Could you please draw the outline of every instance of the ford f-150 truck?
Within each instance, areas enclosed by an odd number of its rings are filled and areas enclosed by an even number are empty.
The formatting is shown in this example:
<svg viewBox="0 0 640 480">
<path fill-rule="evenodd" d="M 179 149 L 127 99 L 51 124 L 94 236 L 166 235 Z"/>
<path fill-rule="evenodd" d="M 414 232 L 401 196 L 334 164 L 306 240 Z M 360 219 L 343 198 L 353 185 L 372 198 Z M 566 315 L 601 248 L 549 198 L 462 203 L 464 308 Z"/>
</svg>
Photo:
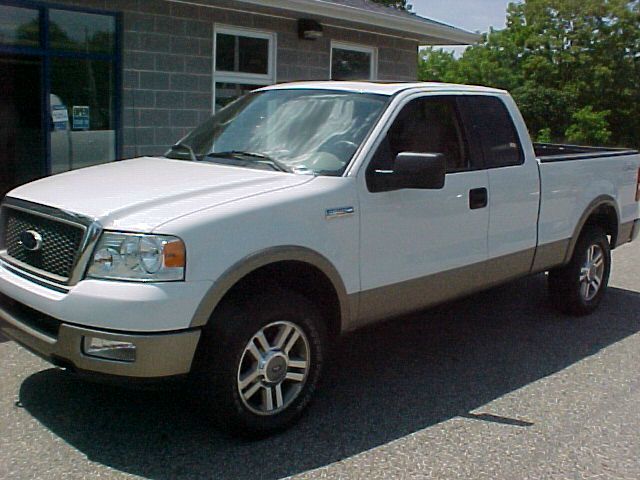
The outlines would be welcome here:
<svg viewBox="0 0 640 480">
<path fill-rule="evenodd" d="M 309 403 L 337 336 L 372 322 L 424 308 L 537 272 L 547 272 L 551 302 L 566 314 L 586 315 L 598 307 L 605 293 L 611 266 L 610 250 L 635 239 L 640 231 L 640 157 L 636 151 L 531 143 L 524 121 L 508 92 L 486 88 L 429 83 L 302 82 L 262 88 L 231 103 L 172 147 L 163 157 L 145 157 L 82 169 L 42 179 L 11 191 L 2 202 L 0 228 L 0 329 L 4 334 L 58 366 L 95 378 L 126 380 L 190 377 L 208 412 L 238 433 L 267 434 L 291 424 Z"/>
</svg>

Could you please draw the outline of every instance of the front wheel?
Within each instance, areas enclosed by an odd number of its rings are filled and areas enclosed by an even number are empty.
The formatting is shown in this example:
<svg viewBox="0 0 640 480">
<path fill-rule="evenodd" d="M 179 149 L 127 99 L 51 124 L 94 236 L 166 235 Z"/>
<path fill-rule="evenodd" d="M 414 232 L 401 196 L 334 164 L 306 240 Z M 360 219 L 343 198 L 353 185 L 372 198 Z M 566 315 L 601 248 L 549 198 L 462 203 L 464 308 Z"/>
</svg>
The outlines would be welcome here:
<svg viewBox="0 0 640 480">
<path fill-rule="evenodd" d="M 550 271 L 548 278 L 549 291 L 552 302 L 557 309 L 564 313 L 579 316 L 590 314 L 598 307 L 607 289 L 611 266 L 610 244 L 607 237 L 603 231 L 596 227 L 590 227 L 583 232 L 577 243 L 572 257 L 569 264 L 561 268 Z"/>
<path fill-rule="evenodd" d="M 319 382 L 325 351 L 325 336 L 322 319 L 314 305 L 296 293 L 283 291 L 276 294 L 249 296 L 226 302 L 214 312 L 201 343 L 197 365 L 198 382 L 206 410 L 211 417 L 226 430 L 236 435 L 260 437 L 282 430 L 296 421 L 311 400 Z"/>
</svg>

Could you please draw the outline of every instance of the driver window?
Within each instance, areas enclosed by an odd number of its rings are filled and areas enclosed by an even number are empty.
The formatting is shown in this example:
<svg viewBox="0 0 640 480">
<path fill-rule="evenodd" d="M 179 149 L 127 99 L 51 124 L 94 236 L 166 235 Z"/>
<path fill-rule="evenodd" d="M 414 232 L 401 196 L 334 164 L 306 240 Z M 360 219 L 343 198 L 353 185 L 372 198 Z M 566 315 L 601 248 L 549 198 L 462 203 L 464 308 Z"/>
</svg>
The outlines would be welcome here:
<svg viewBox="0 0 640 480">
<path fill-rule="evenodd" d="M 392 169 L 395 158 L 400 152 L 429 153 L 440 153 L 444 155 L 447 167 L 447 173 L 469 170 L 469 159 L 463 138 L 454 97 L 424 97 L 409 102 L 400 112 L 389 129 L 372 162 L 373 169 Z"/>
</svg>

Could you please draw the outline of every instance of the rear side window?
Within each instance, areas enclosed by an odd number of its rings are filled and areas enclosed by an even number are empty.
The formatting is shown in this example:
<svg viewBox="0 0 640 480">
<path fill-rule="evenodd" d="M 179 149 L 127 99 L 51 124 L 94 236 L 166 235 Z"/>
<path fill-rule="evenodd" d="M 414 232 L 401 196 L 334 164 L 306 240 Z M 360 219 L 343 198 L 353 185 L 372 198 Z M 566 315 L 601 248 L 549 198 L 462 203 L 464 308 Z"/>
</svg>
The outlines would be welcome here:
<svg viewBox="0 0 640 480">
<path fill-rule="evenodd" d="M 469 137 L 481 149 L 485 168 L 496 168 L 523 164 L 524 156 L 518 135 L 510 114 L 505 104 L 499 98 L 490 96 L 461 96 L 458 101 L 465 124 L 469 130 Z"/>
</svg>

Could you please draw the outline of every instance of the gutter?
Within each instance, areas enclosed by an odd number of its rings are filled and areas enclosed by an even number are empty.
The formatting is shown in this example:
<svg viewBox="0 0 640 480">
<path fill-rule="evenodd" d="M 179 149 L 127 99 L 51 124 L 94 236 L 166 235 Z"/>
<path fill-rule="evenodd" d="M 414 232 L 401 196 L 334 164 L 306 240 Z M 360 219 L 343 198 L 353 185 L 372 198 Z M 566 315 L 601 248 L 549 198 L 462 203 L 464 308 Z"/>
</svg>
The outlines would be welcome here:
<svg viewBox="0 0 640 480">
<path fill-rule="evenodd" d="M 261 6 L 287 10 L 308 15 L 318 15 L 351 22 L 356 22 L 397 31 L 405 34 L 410 33 L 416 35 L 419 41 L 431 45 L 469 45 L 481 41 L 481 35 L 458 28 L 430 21 L 422 17 L 402 17 L 377 11 L 370 11 L 351 6 L 338 4 L 325 0 L 239 0 L 242 2 Z"/>
</svg>

